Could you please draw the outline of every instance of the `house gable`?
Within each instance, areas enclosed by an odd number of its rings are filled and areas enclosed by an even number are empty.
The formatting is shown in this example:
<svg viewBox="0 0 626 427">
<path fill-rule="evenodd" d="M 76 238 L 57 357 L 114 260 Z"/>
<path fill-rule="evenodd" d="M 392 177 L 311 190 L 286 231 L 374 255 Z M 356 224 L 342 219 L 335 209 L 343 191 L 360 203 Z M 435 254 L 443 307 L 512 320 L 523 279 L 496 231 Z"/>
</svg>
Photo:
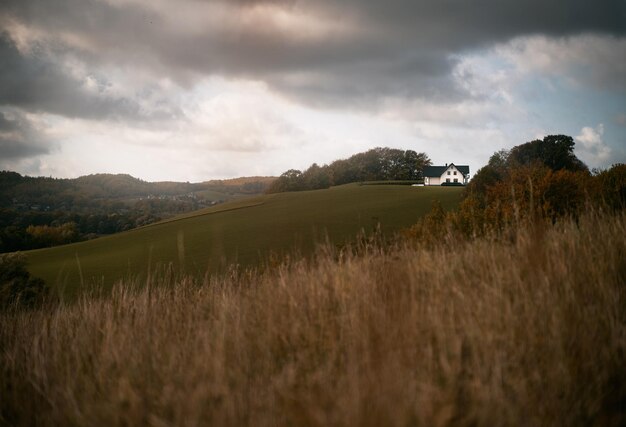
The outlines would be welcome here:
<svg viewBox="0 0 626 427">
<path fill-rule="evenodd" d="M 463 184 L 467 184 L 469 176 L 469 165 L 456 165 L 452 163 L 444 166 L 428 166 L 424 168 L 423 173 L 425 185 L 441 185 L 445 183 L 455 184 L 453 183 Z"/>
</svg>

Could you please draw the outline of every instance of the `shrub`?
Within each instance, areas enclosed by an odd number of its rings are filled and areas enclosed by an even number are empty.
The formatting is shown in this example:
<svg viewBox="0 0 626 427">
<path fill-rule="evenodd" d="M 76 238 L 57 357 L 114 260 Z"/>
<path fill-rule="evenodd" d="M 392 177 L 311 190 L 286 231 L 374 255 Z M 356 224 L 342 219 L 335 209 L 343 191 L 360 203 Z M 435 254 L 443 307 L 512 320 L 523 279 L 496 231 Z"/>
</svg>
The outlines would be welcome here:
<svg viewBox="0 0 626 427">
<path fill-rule="evenodd" d="M 423 217 L 415 224 L 407 230 L 405 232 L 405 237 L 420 242 L 425 245 L 430 246 L 435 245 L 446 236 L 449 230 L 448 227 L 448 215 L 442 206 L 439 200 L 433 200 L 430 212 Z"/>
<path fill-rule="evenodd" d="M 590 177 L 588 173 L 584 172 L 572 172 L 564 169 L 554 172 L 550 170 L 539 184 L 542 197 L 542 211 L 544 215 L 554 221 L 560 217 L 569 215 L 575 217 L 580 214 L 585 205 L 586 199 L 586 190 L 590 184 Z"/>
<path fill-rule="evenodd" d="M 609 169 L 598 174 L 596 178 L 596 189 L 594 196 L 611 209 L 616 210 L 626 207 L 626 164 L 615 164 Z"/>
<path fill-rule="evenodd" d="M 44 281 L 40 278 L 32 277 L 26 269 L 26 261 L 24 255 L 17 253 L 0 255 L 0 309 L 6 309 L 12 306 L 25 307 L 32 307 L 41 304 L 48 296 L 49 290 Z"/>
</svg>

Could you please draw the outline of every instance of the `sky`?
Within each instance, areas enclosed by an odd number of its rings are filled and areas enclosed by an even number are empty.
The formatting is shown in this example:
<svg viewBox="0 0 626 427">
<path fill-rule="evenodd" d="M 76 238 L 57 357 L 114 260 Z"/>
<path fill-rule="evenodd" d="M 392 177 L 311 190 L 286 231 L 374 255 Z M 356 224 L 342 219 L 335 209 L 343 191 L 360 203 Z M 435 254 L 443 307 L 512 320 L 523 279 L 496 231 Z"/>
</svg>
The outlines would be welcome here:
<svg viewBox="0 0 626 427">
<path fill-rule="evenodd" d="M 384 146 L 427 153 L 435 164 L 469 164 L 471 174 L 486 163 L 493 152 L 552 134 L 569 134 L 576 142 L 575 153 L 592 169 L 626 162 L 626 0 L 286 0 L 1 0 L 0 5 L 0 168 L 34 176 L 73 177 L 96 173 L 127 173 L 148 181 L 200 181 L 252 175 L 278 175 L 288 169 L 305 169 L 313 163 L 324 164 L 371 148 Z"/>
</svg>

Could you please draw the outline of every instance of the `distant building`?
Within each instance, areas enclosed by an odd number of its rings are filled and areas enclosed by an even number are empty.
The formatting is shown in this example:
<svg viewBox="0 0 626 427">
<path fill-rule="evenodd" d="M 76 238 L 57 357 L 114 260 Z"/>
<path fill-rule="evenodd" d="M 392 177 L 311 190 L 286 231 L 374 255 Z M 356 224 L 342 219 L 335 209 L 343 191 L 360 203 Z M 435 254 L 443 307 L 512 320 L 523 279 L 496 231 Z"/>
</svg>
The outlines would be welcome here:
<svg viewBox="0 0 626 427">
<path fill-rule="evenodd" d="M 469 165 L 455 165 L 452 163 L 444 166 L 426 166 L 423 171 L 424 181 L 424 185 L 428 186 L 431 185 L 466 185 L 469 179 Z"/>
</svg>

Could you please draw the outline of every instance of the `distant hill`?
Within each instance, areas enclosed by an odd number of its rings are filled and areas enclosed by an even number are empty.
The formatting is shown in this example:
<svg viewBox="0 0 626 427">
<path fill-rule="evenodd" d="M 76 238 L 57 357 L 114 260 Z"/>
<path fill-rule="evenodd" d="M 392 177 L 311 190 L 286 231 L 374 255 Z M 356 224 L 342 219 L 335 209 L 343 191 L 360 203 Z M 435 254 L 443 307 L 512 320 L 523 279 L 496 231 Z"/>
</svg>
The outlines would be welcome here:
<svg viewBox="0 0 626 427">
<path fill-rule="evenodd" d="M 101 235 L 116 233 L 152 223 L 180 214 L 204 208 L 228 201 L 259 195 L 264 193 L 274 178 L 270 177 L 248 177 L 225 180 L 216 180 L 198 183 L 178 182 L 147 182 L 126 174 L 95 174 L 72 179 L 63 179 L 23 176 L 15 172 L 1 171 L 0 176 L 0 252 L 24 250 L 83 240 Z"/>
<path fill-rule="evenodd" d="M 369 185 L 350 184 L 321 190 L 271 194 L 233 201 L 130 231 L 85 242 L 27 252 L 31 272 L 70 295 L 82 285 L 89 287 L 95 284 L 107 287 L 124 277 L 142 275 L 156 266 L 172 266 L 175 270 L 200 275 L 229 268 L 234 264 L 246 267 L 262 265 L 273 254 L 280 256 L 296 252 L 304 254 L 310 253 L 317 243 L 327 240 L 336 244 L 342 244 L 354 238 L 360 229 L 369 232 L 379 227 L 385 233 L 391 233 L 414 224 L 420 216 L 429 211 L 433 200 L 440 200 L 445 209 L 454 209 L 460 201 L 461 189 L 440 187 L 414 187 L 407 185 Z"/>
<path fill-rule="evenodd" d="M 222 180 L 214 180 L 197 183 L 164 181 L 160 182 L 147 182 L 127 174 L 92 174 L 73 179 L 62 179 L 56 178 L 23 176 L 17 173 L 8 171 L 0 171 L 0 206 L 4 207 L 17 203 L 29 203 L 39 202 L 43 195 L 56 196 L 60 199 L 67 197 L 87 196 L 93 199 L 107 198 L 118 199 L 164 195 L 174 196 L 211 190 L 228 194 L 238 193 L 243 194 L 257 194 L 263 191 L 276 178 L 270 177 L 245 177 Z M 57 202 L 56 198 L 52 197 L 48 201 Z"/>
</svg>

